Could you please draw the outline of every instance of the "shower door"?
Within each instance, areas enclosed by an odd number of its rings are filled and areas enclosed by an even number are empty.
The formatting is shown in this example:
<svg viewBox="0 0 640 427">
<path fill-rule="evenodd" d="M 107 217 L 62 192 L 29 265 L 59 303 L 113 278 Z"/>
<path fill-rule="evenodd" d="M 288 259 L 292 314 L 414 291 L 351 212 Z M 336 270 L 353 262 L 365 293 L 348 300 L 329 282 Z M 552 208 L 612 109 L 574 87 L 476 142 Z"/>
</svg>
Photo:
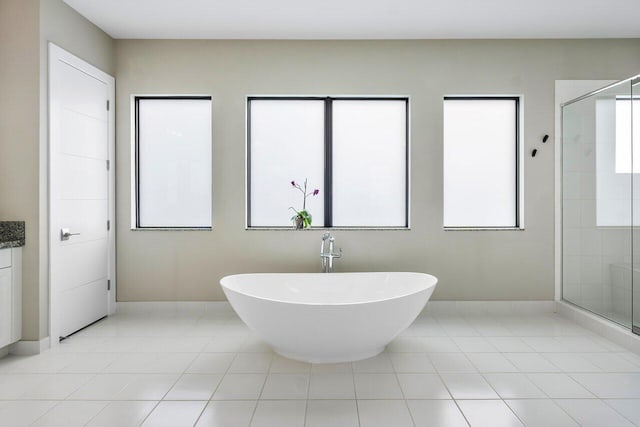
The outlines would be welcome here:
<svg viewBox="0 0 640 427">
<path fill-rule="evenodd" d="M 630 82 L 626 81 L 578 98 L 563 105 L 562 112 L 563 133 L 562 150 L 563 187 L 562 192 L 562 251 L 563 299 L 618 323 L 628 328 L 632 327 L 632 285 L 634 272 L 633 263 L 632 224 L 640 224 L 640 216 L 634 217 L 632 200 L 633 182 L 636 170 L 640 171 L 640 157 L 634 162 L 632 149 L 630 127 Z M 640 204 L 635 212 L 640 212 Z"/>
</svg>

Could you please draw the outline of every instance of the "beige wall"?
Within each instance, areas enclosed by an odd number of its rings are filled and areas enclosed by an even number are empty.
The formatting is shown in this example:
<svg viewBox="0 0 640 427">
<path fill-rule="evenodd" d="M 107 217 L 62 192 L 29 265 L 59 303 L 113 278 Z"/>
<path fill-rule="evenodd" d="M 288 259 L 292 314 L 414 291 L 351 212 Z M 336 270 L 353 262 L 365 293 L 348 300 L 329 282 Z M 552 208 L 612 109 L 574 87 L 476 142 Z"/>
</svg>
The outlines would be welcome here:
<svg viewBox="0 0 640 427">
<path fill-rule="evenodd" d="M 220 300 L 225 298 L 217 281 L 226 274 L 246 272 L 318 271 L 319 265 L 318 249 L 322 231 L 244 231 L 244 181 L 245 95 L 250 94 L 407 94 L 411 96 L 411 209 L 412 227 L 410 231 L 335 231 L 336 241 L 344 250 L 344 257 L 337 261 L 336 271 L 410 270 L 434 273 L 441 280 L 433 298 L 471 300 L 552 299 L 554 295 L 554 148 L 539 143 L 541 136 L 554 130 L 554 83 L 556 79 L 618 79 L 640 72 L 640 40 L 441 41 L 207 41 L 118 40 L 116 44 L 117 70 L 117 226 L 118 300 Z M 130 231 L 130 94 L 212 94 L 214 102 L 214 230 L 193 232 Z M 442 97 L 446 94 L 520 94 L 524 96 L 524 181 L 525 231 L 442 231 Z M 533 147 L 540 149 L 535 159 L 528 155 Z"/>
<path fill-rule="evenodd" d="M 38 179 L 39 175 L 39 6 L 38 0 L 0 0 L 0 220 L 24 220 L 26 224 L 26 244 L 23 250 L 23 336 L 29 339 L 38 339 L 40 332 L 38 327 L 40 315 L 39 310 L 39 217 Z"/>
<path fill-rule="evenodd" d="M 47 74 L 48 70 L 47 43 L 52 41 L 109 73 L 114 71 L 114 44 L 112 39 L 60 0 L 0 0 L 0 219 L 26 220 L 26 244 L 23 250 L 23 340 L 37 340 L 48 336 L 48 296 L 47 155 Z"/>
</svg>

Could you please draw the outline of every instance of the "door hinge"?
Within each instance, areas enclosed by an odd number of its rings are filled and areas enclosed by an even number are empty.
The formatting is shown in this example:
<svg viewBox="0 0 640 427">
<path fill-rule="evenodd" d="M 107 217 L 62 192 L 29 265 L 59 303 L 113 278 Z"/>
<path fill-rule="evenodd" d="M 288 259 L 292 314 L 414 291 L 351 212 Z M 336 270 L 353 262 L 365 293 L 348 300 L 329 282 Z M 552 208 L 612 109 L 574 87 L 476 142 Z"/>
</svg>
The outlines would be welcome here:
<svg viewBox="0 0 640 427">
<path fill-rule="evenodd" d="M 107 290 L 110 291 L 111 287 L 111 282 L 108 278 L 107 283 Z"/>
<path fill-rule="evenodd" d="M 110 100 L 107 100 L 106 103 L 106 110 L 109 111 L 110 109 Z"/>
<path fill-rule="evenodd" d="M 107 230 L 110 230 L 110 220 L 107 220 Z"/>
<path fill-rule="evenodd" d="M 110 169 L 110 160 L 106 160 L 106 166 L 108 172 Z"/>
</svg>

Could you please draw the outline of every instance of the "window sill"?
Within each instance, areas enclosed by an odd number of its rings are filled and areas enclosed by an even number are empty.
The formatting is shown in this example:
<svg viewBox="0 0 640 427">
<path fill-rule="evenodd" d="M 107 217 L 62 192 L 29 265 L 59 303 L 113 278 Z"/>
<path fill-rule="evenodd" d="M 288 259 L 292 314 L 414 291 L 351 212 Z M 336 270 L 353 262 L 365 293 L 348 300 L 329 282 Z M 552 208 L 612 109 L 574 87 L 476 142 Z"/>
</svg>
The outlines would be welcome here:
<svg viewBox="0 0 640 427">
<path fill-rule="evenodd" d="M 132 228 L 129 230 L 138 232 L 139 231 L 146 231 L 212 231 L 214 227 L 185 227 L 181 228 L 177 227 L 158 227 L 154 228 L 150 227 L 143 227 L 141 228 Z"/>
<path fill-rule="evenodd" d="M 443 227 L 443 231 L 525 231 L 525 227 Z"/>
<path fill-rule="evenodd" d="M 304 232 L 317 231 L 409 231 L 412 229 L 409 227 L 328 227 L 330 228 L 322 227 L 315 227 L 307 229 L 297 229 L 293 227 L 245 227 L 245 231 L 300 231 Z"/>
</svg>

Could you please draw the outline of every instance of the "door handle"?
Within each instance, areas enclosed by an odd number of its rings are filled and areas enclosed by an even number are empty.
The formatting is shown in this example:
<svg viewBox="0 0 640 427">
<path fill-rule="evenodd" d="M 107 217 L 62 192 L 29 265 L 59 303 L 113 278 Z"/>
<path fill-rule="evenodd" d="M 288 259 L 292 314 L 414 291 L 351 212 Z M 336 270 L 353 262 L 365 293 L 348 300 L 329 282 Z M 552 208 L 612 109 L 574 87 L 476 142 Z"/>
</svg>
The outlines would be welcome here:
<svg viewBox="0 0 640 427">
<path fill-rule="evenodd" d="M 70 239 L 70 236 L 79 235 L 81 234 L 79 233 L 71 233 L 69 229 L 67 228 L 62 228 L 61 230 L 60 237 L 61 241 L 65 241 Z"/>
</svg>

